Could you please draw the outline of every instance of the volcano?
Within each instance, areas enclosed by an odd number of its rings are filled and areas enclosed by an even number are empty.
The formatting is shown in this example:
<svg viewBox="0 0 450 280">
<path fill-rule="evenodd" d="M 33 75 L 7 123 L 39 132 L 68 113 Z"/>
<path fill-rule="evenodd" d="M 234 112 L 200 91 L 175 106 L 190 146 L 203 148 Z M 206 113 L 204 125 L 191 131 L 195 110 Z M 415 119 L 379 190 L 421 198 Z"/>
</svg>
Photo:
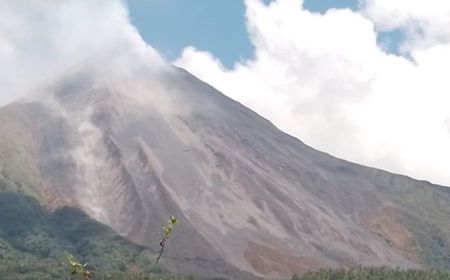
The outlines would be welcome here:
<svg viewBox="0 0 450 280">
<path fill-rule="evenodd" d="M 203 277 L 241 279 L 290 277 L 294 274 L 326 267 L 365 265 L 374 266 L 398 266 L 403 268 L 430 267 L 450 268 L 450 222 L 450 192 L 448 188 L 348 162 L 311 148 L 298 139 L 279 130 L 270 122 L 182 69 L 167 65 L 160 69 L 143 64 L 134 65 L 131 69 L 109 71 L 109 66 L 83 64 L 67 71 L 58 78 L 37 89 L 30 97 L 0 108 L 0 180 L 4 182 L 2 191 L 22 193 L 35 198 L 49 210 L 67 207 L 77 208 L 135 244 L 157 250 L 162 227 L 170 215 L 178 216 L 181 222 L 168 243 L 163 260 L 164 265 L 171 271 L 197 274 Z"/>
</svg>

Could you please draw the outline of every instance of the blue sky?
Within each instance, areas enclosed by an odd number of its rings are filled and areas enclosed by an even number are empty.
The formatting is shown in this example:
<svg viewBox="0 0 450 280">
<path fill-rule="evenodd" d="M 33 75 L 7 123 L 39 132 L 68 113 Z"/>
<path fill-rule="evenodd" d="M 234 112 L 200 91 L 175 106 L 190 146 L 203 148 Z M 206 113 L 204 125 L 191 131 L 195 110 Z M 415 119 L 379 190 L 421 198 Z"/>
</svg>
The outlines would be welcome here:
<svg viewBox="0 0 450 280">
<path fill-rule="evenodd" d="M 163 55 L 170 60 L 177 58 L 184 47 L 191 45 L 203 50 L 209 51 L 219 58 L 228 67 L 232 66 L 235 61 L 251 57 L 253 52 L 253 48 L 249 41 L 245 26 L 244 5 L 242 1 L 238 0 L 217 1 L 197 0 L 129 0 L 128 3 L 132 22 L 138 29 L 143 38 Z"/>
<path fill-rule="evenodd" d="M 328 9 L 333 8 L 349 8 L 353 10 L 356 10 L 358 6 L 358 1 L 356 0 L 305 0 L 303 5 L 305 9 L 307 9 L 311 11 L 325 13 Z"/>
<path fill-rule="evenodd" d="M 245 8 L 242 0 L 213 1 L 205 0 L 128 0 L 128 4 L 132 21 L 139 31 L 143 38 L 169 60 L 177 59 L 184 47 L 191 45 L 199 49 L 208 51 L 221 60 L 222 64 L 228 68 L 232 68 L 233 64 L 237 61 L 251 58 L 253 54 L 253 47 L 249 40 L 245 25 Z M 304 0 L 304 7 L 310 11 L 323 13 L 332 8 L 349 8 L 356 11 L 358 7 L 358 0 Z M 400 32 L 383 32 L 378 40 L 392 52 L 396 53 L 398 42 L 401 38 Z M 266 4 L 271 0 L 265 0 Z"/>
</svg>

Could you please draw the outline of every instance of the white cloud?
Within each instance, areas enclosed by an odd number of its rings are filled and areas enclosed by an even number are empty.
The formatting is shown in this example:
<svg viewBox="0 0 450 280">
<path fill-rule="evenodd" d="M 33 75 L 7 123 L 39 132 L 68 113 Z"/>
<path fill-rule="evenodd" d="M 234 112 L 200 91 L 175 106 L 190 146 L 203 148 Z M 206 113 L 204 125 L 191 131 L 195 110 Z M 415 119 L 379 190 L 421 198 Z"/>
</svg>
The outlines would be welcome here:
<svg viewBox="0 0 450 280">
<path fill-rule="evenodd" d="M 120 61 L 120 57 L 124 55 L 141 54 L 158 65 L 160 58 L 152 48 L 145 44 L 134 27 L 129 22 L 127 11 L 123 2 L 119 0 L 66 0 L 60 1 L 46 0 L 38 1 L 16 0 L 12 1 L 0 0 L 0 106 L 7 103 L 26 93 L 45 81 L 50 80 L 68 69 L 81 63 L 88 62 L 101 68 L 118 69 L 122 67 L 118 64 L 130 59 L 129 57 Z M 114 67 L 106 63 L 117 63 Z"/>
<path fill-rule="evenodd" d="M 360 0 L 364 9 L 363 13 L 372 20 L 379 30 L 386 30 L 401 29 L 408 33 L 410 39 L 404 47 L 406 51 L 419 48 L 427 48 L 437 44 L 450 43 L 450 30 L 448 27 L 450 24 L 450 1 L 444 0 L 431 0 L 427 1 L 419 0 Z"/>
<path fill-rule="evenodd" d="M 450 116 L 450 85 L 445 73 L 450 73 L 450 35 L 448 31 L 448 1 L 420 1 L 366 0 L 362 11 L 330 10 L 324 15 L 311 13 L 303 9 L 298 0 L 277 0 L 267 6 L 258 0 L 246 0 L 249 36 L 256 48 L 255 59 L 237 63 L 233 70 L 227 70 L 209 53 L 190 47 L 186 48 L 175 64 L 185 68 L 231 97 L 241 102 L 271 120 L 282 129 L 296 136 L 315 147 L 346 159 L 450 186 L 450 135 L 448 127 Z M 376 44 L 377 30 L 390 30 L 399 28 L 408 31 L 405 45 L 414 61 L 383 52 Z"/>
</svg>

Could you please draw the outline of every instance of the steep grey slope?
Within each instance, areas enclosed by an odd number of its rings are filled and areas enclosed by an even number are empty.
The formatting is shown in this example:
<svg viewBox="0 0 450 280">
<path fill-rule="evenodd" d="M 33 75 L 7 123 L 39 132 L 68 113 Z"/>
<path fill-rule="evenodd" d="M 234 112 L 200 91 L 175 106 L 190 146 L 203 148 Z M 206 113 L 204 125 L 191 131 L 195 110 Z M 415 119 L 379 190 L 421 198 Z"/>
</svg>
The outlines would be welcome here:
<svg viewBox="0 0 450 280">
<path fill-rule="evenodd" d="M 48 207 L 74 206 L 138 244 L 158 248 L 161 226 L 170 214 L 178 215 L 183 221 L 167 248 L 166 264 L 171 270 L 197 273 L 201 275 L 242 279 L 255 276 L 282 277 L 326 266 L 357 265 L 391 265 L 404 267 L 427 266 L 448 266 L 450 196 L 450 191 L 442 187 L 343 161 L 310 148 L 297 139 L 280 131 L 268 121 L 180 69 L 167 69 L 157 72 L 143 67 L 132 75 L 117 75 L 101 74 L 88 66 L 75 69 L 50 86 L 40 89 L 34 98 L 10 105 L 0 110 L 0 130 L 6 135 L 1 138 L 0 153 L 1 179 L 10 181 L 9 190 L 23 191 L 37 197 Z"/>
</svg>

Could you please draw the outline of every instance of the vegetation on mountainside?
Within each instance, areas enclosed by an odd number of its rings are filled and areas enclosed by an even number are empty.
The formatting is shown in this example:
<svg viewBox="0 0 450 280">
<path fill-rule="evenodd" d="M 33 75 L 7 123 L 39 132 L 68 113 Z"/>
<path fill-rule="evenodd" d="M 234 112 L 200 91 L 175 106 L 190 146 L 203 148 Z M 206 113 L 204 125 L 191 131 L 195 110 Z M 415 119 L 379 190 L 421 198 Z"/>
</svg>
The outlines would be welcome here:
<svg viewBox="0 0 450 280">
<path fill-rule="evenodd" d="M 395 206 L 396 212 L 396 220 L 412 233 L 413 237 L 409 246 L 419 259 L 422 264 L 433 269 L 450 269 L 450 225 L 449 221 L 450 213 L 450 188 L 436 186 L 426 182 L 420 182 L 404 176 L 392 176 L 386 172 L 379 171 L 375 181 L 378 191 L 386 195 L 386 201 L 391 200 Z"/>
<path fill-rule="evenodd" d="M 95 280 L 104 279 L 187 279 L 187 277 L 175 276 L 163 270 L 155 264 L 156 258 L 155 254 L 147 249 L 136 245 L 118 236 L 107 227 L 93 220 L 77 209 L 65 208 L 50 212 L 43 208 L 35 198 L 11 192 L 0 192 L 0 280 L 34 280 L 41 279 L 52 280 L 71 279 L 72 268 L 67 261 L 67 254 L 71 254 L 82 263 L 87 263 L 87 270 L 91 272 Z M 68 278 L 61 278 L 64 274 Z"/>
<path fill-rule="evenodd" d="M 436 269 L 443 269 L 450 270 L 450 242 L 448 234 L 445 234 L 438 226 L 431 222 L 421 220 L 412 216 L 407 216 L 406 218 L 409 230 L 415 235 L 415 242 L 414 246 L 418 248 L 421 259 L 429 266 Z"/>
<path fill-rule="evenodd" d="M 67 259 L 72 269 L 71 275 L 79 276 L 84 280 L 93 280 L 93 274 L 89 271 L 87 263 L 83 264 L 81 263 L 71 255 L 68 255 Z M 174 216 L 172 215 L 165 226 L 163 227 L 162 238 L 160 242 L 160 247 L 159 254 L 154 265 L 158 264 L 159 261 L 162 256 L 165 246 L 165 244 L 171 235 L 176 225 L 179 224 L 179 220 Z M 96 279 L 104 278 L 109 279 L 153 279 L 152 275 L 141 273 L 126 273 L 121 275 L 116 273 L 114 276 L 111 274 L 101 276 L 101 271 L 96 277 Z M 185 276 L 170 276 L 170 279 L 185 279 Z M 162 280 L 161 275 L 155 276 L 156 278 Z M 193 277 L 189 277 L 189 279 L 193 279 Z"/>
<path fill-rule="evenodd" d="M 8 191 L 22 193 L 39 199 L 40 195 L 39 190 L 42 183 L 36 163 L 36 159 L 37 153 L 35 149 L 35 140 L 32 136 L 32 131 L 36 129 L 36 124 L 33 119 L 28 117 L 26 112 L 20 112 L 16 110 L 20 105 L 15 105 L 4 106 L 0 112 L 0 123 L 2 126 L 2 134 L 0 138 L 0 191 Z"/>
<path fill-rule="evenodd" d="M 311 272 L 307 273 L 301 277 L 296 275 L 292 276 L 292 280 L 450 280 L 450 273 L 447 271 L 440 271 L 432 270 L 434 271 L 412 270 L 403 270 L 384 267 L 355 267 L 357 268 L 343 269 L 323 269 L 316 272 Z"/>
</svg>

